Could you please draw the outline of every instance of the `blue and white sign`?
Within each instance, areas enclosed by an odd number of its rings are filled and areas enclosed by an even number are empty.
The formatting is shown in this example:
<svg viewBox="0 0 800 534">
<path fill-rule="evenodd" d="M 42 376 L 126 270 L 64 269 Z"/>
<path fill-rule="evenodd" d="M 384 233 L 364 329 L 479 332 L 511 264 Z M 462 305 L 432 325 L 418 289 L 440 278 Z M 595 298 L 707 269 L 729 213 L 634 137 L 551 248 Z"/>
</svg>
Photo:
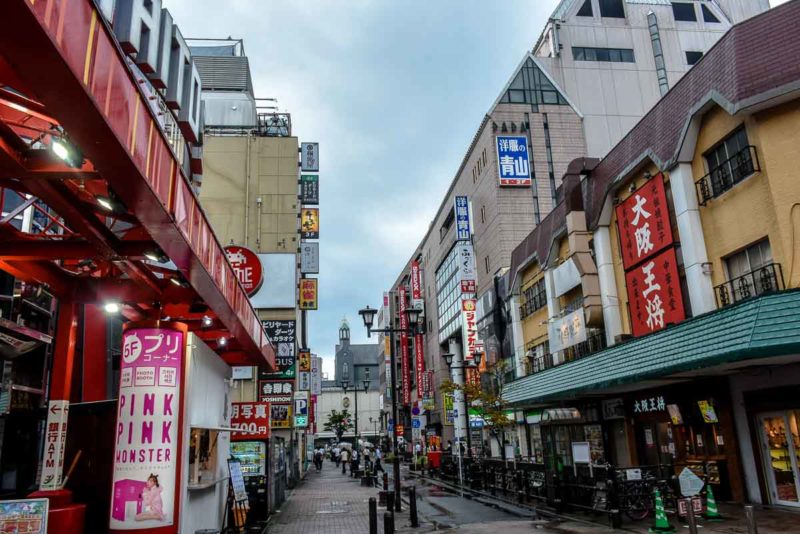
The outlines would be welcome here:
<svg viewBox="0 0 800 534">
<path fill-rule="evenodd" d="M 468 196 L 456 196 L 454 200 L 454 206 L 456 229 L 457 237 L 457 241 L 470 241 L 471 233 Z"/>
<path fill-rule="evenodd" d="M 524 136 L 496 136 L 496 143 L 498 162 L 499 181 L 501 186 L 531 186 L 530 162 L 528 153 L 527 138 Z"/>
<path fill-rule="evenodd" d="M 412 428 L 416 429 L 421 428 L 421 422 L 419 418 L 412 418 Z"/>
</svg>

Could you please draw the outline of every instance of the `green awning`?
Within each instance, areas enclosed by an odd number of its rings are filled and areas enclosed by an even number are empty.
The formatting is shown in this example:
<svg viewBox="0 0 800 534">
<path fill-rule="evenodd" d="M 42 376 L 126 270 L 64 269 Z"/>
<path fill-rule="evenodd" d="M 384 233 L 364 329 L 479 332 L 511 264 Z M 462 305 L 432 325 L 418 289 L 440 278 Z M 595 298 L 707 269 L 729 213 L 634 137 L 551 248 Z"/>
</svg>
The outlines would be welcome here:
<svg viewBox="0 0 800 534">
<path fill-rule="evenodd" d="M 754 298 L 693 318 L 659 332 L 606 349 L 586 358 L 563 364 L 509 383 L 504 387 L 503 398 L 511 404 L 532 404 L 572 397 L 578 394 L 665 376 L 724 363 L 800 353 L 800 290 L 790 290 Z"/>
</svg>

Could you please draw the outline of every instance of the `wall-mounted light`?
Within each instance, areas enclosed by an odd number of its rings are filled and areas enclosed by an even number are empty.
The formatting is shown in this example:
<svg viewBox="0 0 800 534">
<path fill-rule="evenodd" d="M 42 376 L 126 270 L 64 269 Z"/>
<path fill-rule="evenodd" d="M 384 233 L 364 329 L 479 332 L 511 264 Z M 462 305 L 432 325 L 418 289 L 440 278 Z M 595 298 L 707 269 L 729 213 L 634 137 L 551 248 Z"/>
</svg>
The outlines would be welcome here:
<svg viewBox="0 0 800 534">
<path fill-rule="evenodd" d="M 227 344 L 227 338 L 223 336 L 218 339 L 218 346 L 221 347 L 225 347 Z"/>
<path fill-rule="evenodd" d="M 169 259 L 166 255 L 158 246 L 154 246 L 152 249 L 145 251 L 144 256 L 151 261 L 158 263 L 165 263 L 169 261 Z"/>
<path fill-rule="evenodd" d="M 60 159 L 69 166 L 75 168 L 80 168 L 84 160 L 83 155 L 79 149 L 72 143 L 65 138 L 53 137 L 51 143 L 50 147 L 53 153 Z"/>
<path fill-rule="evenodd" d="M 213 320 L 207 315 L 203 317 L 202 322 L 202 327 L 207 328 L 208 328 L 213 325 Z"/>
<path fill-rule="evenodd" d="M 104 309 L 105 313 L 110 314 L 116 314 L 120 312 L 120 307 L 119 303 L 111 301 L 110 302 L 106 302 L 104 305 Z"/>
</svg>

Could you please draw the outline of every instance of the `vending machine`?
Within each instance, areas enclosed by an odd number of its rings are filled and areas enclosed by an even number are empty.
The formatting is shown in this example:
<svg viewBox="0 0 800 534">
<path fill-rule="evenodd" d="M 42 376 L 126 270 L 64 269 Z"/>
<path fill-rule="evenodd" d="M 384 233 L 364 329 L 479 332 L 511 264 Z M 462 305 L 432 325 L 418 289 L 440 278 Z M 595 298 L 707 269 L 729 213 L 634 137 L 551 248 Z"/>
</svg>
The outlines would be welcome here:
<svg viewBox="0 0 800 534">
<path fill-rule="evenodd" d="M 268 469 L 269 463 L 268 448 L 269 434 L 269 403 L 246 402 L 232 404 L 231 426 L 237 430 L 231 434 L 230 456 L 239 460 L 247 492 L 250 509 L 247 520 L 250 525 L 267 519 L 269 511 L 268 487 L 269 474 Z"/>
</svg>

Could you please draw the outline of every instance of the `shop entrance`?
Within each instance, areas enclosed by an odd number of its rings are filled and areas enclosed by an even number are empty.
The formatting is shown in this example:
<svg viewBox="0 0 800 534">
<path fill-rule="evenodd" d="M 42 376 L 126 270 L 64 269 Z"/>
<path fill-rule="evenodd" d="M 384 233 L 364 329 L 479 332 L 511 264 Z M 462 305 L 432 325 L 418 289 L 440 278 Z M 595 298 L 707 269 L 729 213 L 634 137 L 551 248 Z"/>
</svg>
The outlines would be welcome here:
<svg viewBox="0 0 800 534">
<path fill-rule="evenodd" d="M 788 410 L 766 413 L 758 415 L 762 448 L 764 455 L 765 471 L 772 500 L 775 504 L 779 504 L 800 507 L 800 410 Z"/>
</svg>

